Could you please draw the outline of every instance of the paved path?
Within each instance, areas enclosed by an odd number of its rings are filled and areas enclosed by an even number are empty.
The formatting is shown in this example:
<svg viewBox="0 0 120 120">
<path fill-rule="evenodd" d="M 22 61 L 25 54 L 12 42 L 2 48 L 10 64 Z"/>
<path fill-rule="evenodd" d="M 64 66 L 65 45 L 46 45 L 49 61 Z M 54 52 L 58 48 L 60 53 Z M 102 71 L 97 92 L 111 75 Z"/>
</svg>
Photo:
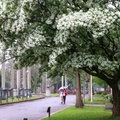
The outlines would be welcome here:
<svg viewBox="0 0 120 120">
<path fill-rule="evenodd" d="M 47 109 L 50 105 L 51 109 L 51 114 L 52 114 L 69 106 L 74 105 L 75 105 L 75 95 L 68 95 L 66 100 L 66 104 L 60 104 L 60 100 L 59 97 L 47 97 L 43 99 L 36 100 L 27 102 L 19 103 L 12 104 L 0 106 L 0 120 L 23 120 L 23 118 L 28 118 L 28 120 L 40 120 L 42 118 L 47 116 L 48 115 L 47 113 Z"/>
</svg>

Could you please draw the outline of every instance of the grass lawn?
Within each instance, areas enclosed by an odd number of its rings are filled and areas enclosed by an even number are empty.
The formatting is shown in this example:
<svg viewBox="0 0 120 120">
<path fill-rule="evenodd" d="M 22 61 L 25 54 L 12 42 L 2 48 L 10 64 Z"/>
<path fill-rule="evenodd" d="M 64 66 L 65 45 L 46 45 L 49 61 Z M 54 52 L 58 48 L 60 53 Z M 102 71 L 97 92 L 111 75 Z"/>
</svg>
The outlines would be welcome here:
<svg viewBox="0 0 120 120">
<path fill-rule="evenodd" d="M 57 93 L 52 93 L 51 92 L 50 97 L 58 97 L 60 95 Z M 45 92 L 43 95 L 46 96 Z"/>
<path fill-rule="evenodd" d="M 90 104 L 106 104 L 108 102 L 102 97 L 93 97 L 93 102 L 92 102 L 88 99 L 83 100 L 83 101 L 86 105 L 87 103 Z"/>
<path fill-rule="evenodd" d="M 13 98 L 8 98 L 8 103 L 21 101 L 32 100 L 32 99 L 41 98 L 38 96 L 34 96 L 30 97 L 27 98 L 25 96 L 24 99 L 22 98 L 17 99 L 19 98 L 17 98 L 11 99 Z M 56 94 L 52 94 L 49 96 L 54 97 L 60 96 L 57 94 L 57 93 Z M 6 103 L 6 100 L 2 100 L 2 104 Z M 43 95 L 45 95 L 44 93 Z"/>
<path fill-rule="evenodd" d="M 88 106 L 81 108 L 76 108 L 73 106 L 70 107 L 61 111 L 57 113 L 52 115 L 50 118 L 52 120 L 120 120 L 120 116 L 119 118 L 112 118 L 111 115 L 111 111 L 105 110 L 104 107 L 94 107 Z M 48 120 L 48 118 L 43 118 L 45 119 L 41 119 L 44 120 Z"/>
<path fill-rule="evenodd" d="M 25 96 L 23 100 L 23 98 L 18 98 L 20 99 L 16 98 L 12 99 L 13 98 L 8 98 L 8 103 L 21 101 L 30 100 L 35 99 L 40 97 L 34 96 L 33 96 L 30 98 L 31 97 L 27 98 Z M 6 100 L 2 100 L 2 103 L 6 103 Z"/>
<path fill-rule="evenodd" d="M 106 104 L 108 101 L 104 99 L 102 95 L 98 94 L 94 94 L 96 95 L 93 95 L 93 101 L 91 102 L 87 97 L 84 101 L 83 99 L 84 104 Z"/>
<path fill-rule="evenodd" d="M 53 93 L 49 96 L 54 97 L 58 97 L 60 95 L 57 93 Z"/>
</svg>

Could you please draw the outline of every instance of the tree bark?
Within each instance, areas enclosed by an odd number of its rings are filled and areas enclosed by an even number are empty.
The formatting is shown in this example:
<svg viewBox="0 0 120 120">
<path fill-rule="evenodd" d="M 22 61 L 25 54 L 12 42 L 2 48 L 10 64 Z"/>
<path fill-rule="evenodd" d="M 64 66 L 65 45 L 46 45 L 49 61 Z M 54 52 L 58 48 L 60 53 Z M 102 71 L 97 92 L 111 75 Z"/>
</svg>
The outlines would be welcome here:
<svg viewBox="0 0 120 120">
<path fill-rule="evenodd" d="M 113 84 L 115 85 L 112 85 L 112 89 L 113 99 L 113 103 L 112 116 L 115 117 L 120 116 L 120 92 L 119 88 L 117 84 Z"/>
<path fill-rule="evenodd" d="M 107 83 L 104 83 L 104 91 L 107 92 Z"/>
<path fill-rule="evenodd" d="M 76 71 L 76 106 L 75 104 L 76 108 L 82 108 L 83 106 L 82 98 L 81 93 L 81 88 L 80 79 L 80 75 L 78 71 Z"/>
</svg>

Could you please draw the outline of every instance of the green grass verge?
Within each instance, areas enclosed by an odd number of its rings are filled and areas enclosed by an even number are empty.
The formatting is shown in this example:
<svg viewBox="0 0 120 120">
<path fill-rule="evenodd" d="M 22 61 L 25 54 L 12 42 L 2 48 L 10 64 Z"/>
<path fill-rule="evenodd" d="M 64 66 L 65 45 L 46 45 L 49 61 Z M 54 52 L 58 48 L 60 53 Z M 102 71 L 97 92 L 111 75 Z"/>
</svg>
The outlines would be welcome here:
<svg viewBox="0 0 120 120">
<path fill-rule="evenodd" d="M 51 92 L 50 97 L 58 97 L 60 95 L 57 93 L 52 93 Z M 46 96 L 45 92 L 43 95 Z"/>
<path fill-rule="evenodd" d="M 20 99 L 16 98 L 12 99 L 13 98 L 8 98 L 8 103 L 15 102 L 23 101 L 28 100 L 32 100 L 40 97 L 34 96 L 30 97 L 32 98 L 28 97 L 29 98 L 24 97 L 24 99 L 22 98 L 18 98 Z M 6 100 L 2 100 L 2 103 L 6 103 Z"/>
<path fill-rule="evenodd" d="M 106 104 L 108 102 L 102 97 L 93 97 L 93 101 L 92 102 L 88 99 L 85 99 L 83 102 L 86 104 Z"/>
<path fill-rule="evenodd" d="M 119 118 L 112 118 L 111 115 L 111 111 L 105 110 L 104 107 L 94 107 L 88 106 L 81 108 L 76 108 L 72 106 L 73 107 L 70 107 L 61 111 L 57 113 L 52 115 L 50 118 L 52 120 L 120 120 L 120 116 Z M 45 119 L 41 119 L 44 120 L 48 120 L 48 118 L 43 118 Z"/>
<path fill-rule="evenodd" d="M 100 94 L 95 94 L 92 96 L 97 97 L 102 97 L 102 95 Z"/>
<path fill-rule="evenodd" d="M 98 94 L 94 94 L 96 95 L 93 95 L 93 98 L 92 103 L 88 98 L 84 100 L 83 99 L 84 104 L 104 104 L 108 103 L 108 101 L 104 99 L 102 95 Z"/>
<path fill-rule="evenodd" d="M 58 97 L 60 95 L 56 93 L 53 93 L 49 96 L 54 97 Z"/>
</svg>

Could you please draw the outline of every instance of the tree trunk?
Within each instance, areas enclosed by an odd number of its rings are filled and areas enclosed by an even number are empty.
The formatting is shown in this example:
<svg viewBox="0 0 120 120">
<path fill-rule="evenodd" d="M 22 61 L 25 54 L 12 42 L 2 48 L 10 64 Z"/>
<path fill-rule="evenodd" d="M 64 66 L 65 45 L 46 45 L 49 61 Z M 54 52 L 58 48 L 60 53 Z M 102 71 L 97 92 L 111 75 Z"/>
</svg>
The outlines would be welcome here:
<svg viewBox="0 0 120 120">
<path fill-rule="evenodd" d="M 104 91 L 107 92 L 107 83 L 104 83 Z"/>
<path fill-rule="evenodd" d="M 115 85 L 112 85 L 112 89 L 113 99 L 113 103 L 112 116 L 115 117 L 120 116 L 120 92 L 119 88 L 117 84 L 113 84 Z"/>
<path fill-rule="evenodd" d="M 82 98 L 81 93 L 81 88 L 80 79 L 80 75 L 78 71 L 76 71 L 76 106 L 75 104 L 76 108 L 82 108 L 83 106 Z"/>
</svg>

